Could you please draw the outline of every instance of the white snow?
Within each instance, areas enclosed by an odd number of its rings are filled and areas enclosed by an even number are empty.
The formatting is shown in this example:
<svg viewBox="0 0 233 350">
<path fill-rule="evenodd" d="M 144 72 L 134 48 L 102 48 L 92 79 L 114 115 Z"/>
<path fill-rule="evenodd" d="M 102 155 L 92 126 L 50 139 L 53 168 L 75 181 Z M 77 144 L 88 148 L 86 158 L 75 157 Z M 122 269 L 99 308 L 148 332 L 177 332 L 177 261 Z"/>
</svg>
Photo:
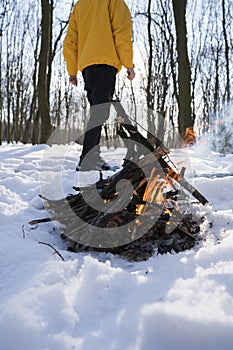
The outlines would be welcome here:
<svg viewBox="0 0 233 350">
<path fill-rule="evenodd" d="M 66 250 L 66 243 L 61 240 L 58 228 L 52 223 L 44 223 L 37 225 L 28 225 L 29 221 L 48 216 L 39 194 L 44 193 L 54 198 L 62 198 L 69 193 L 75 193 L 71 187 L 79 182 L 96 181 L 96 174 L 91 173 L 84 177 L 74 171 L 80 152 L 80 146 L 58 146 L 4 145 L 0 147 L 0 326 L 0 350 L 23 350 L 162 350 L 201 349 L 209 350 L 232 349 L 233 337 L 233 189 L 232 176 L 228 176 L 233 172 L 233 155 L 229 154 L 224 157 L 209 150 L 206 145 L 201 143 L 185 151 L 192 166 L 193 184 L 211 203 L 207 208 L 199 204 L 194 204 L 198 216 L 205 218 L 200 230 L 204 240 L 192 250 L 177 254 L 155 255 L 146 262 L 129 262 L 111 254 L 97 253 L 71 253 Z M 121 165 L 123 149 L 114 150 L 103 150 L 105 159 Z M 40 241 L 53 245 L 65 259 L 64 261 L 48 246 L 39 244 Z"/>
</svg>

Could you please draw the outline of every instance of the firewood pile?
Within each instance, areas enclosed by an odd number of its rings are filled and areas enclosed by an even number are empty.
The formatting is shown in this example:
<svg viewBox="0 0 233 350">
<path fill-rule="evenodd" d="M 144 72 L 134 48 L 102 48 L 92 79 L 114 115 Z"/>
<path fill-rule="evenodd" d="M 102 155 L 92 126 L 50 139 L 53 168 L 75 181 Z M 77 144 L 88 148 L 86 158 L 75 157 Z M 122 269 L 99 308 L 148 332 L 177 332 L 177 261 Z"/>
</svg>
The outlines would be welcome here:
<svg viewBox="0 0 233 350">
<path fill-rule="evenodd" d="M 59 221 L 62 232 L 62 238 L 67 239 L 68 249 L 75 252 L 86 251 L 112 252 L 133 261 L 146 260 L 155 253 L 161 254 L 174 252 L 178 253 L 195 246 L 201 238 L 199 234 L 200 228 L 190 210 L 191 202 L 188 192 L 205 206 L 209 202 L 190 184 L 184 178 L 185 168 L 179 174 L 174 168 L 169 160 L 169 150 L 155 137 L 151 137 L 149 141 L 140 134 L 135 126 L 130 123 L 129 119 L 121 105 L 118 102 L 115 106 L 117 112 L 118 132 L 126 144 L 127 150 L 126 160 L 121 170 L 106 179 L 100 172 L 100 179 L 94 184 L 83 187 L 73 187 L 78 193 L 57 201 L 45 200 L 45 206 L 51 214 L 50 220 Z"/>
</svg>

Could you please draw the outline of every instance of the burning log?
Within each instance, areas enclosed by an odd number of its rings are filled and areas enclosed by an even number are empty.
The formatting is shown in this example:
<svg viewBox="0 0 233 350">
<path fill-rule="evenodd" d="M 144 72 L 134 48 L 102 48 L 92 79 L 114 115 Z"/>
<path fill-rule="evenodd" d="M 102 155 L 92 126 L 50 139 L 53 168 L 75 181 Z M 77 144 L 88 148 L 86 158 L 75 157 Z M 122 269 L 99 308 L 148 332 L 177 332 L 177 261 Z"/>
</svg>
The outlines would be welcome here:
<svg viewBox="0 0 233 350">
<path fill-rule="evenodd" d="M 166 161 L 163 157 L 169 153 L 169 151 L 162 143 L 162 142 L 152 134 L 150 139 L 154 141 L 156 148 L 154 148 L 153 144 L 139 133 L 136 127 L 131 124 L 129 117 L 124 110 L 120 103 L 113 103 L 121 122 L 120 130 L 119 132 L 121 136 L 123 132 L 125 138 L 127 134 L 121 129 L 125 128 L 130 134 L 130 138 L 142 145 L 144 145 L 146 149 L 153 153 L 153 152 L 157 152 L 157 156 L 161 151 L 160 157 L 158 157 L 159 162 L 164 171 L 167 171 L 169 177 L 174 179 L 177 182 L 195 197 L 201 204 L 206 205 L 210 202 L 195 188 L 185 180 L 182 173 L 178 174 Z"/>
<path fill-rule="evenodd" d="M 145 260 L 156 251 L 161 254 L 174 251 L 179 252 L 193 247 L 198 240 L 199 226 L 193 219 L 191 215 L 180 209 L 177 203 L 182 202 L 188 206 L 189 200 L 182 187 L 189 192 L 204 206 L 208 203 L 206 198 L 184 179 L 184 168 L 179 175 L 164 158 L 168 156 L 169 150 L 155 137 L 151 137 L 149 141 L 140 134 L 135 126 L 130 123 L 129 119 L 121 105 L 113 103 L 118 115 L 118 132 L 129 145 L 125 163 L 122 169 L 111 177 L 104 179 L 101 172 L 99 181 L 92 185 L 83 187 L 73 187 L 78 193 L 58 201 L 45 200 L 45 205 L 52 214 L 51 220 L 57 220 L 62 226 L 62 237 L 69 240 L 69 250 L 75 251 L 90 250 L 110 252 L 124 256 L 131 260 Z M 180 184 L 181 188 L 178 189 L 176 184 Z M 135 143 L 138 149 L 135 151 Z"/>
</svg>

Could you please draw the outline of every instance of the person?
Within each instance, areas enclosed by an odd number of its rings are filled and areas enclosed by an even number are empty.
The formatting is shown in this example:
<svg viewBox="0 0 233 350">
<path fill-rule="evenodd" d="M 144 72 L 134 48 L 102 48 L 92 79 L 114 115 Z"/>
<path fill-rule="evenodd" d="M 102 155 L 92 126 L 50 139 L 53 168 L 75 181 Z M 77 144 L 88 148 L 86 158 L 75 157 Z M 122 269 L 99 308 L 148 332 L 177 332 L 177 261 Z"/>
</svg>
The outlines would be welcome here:
<svg viewBox="0 0 233 350">
<path fill-rule="evenodd" d="M 129 9 L 124 0 L 78 0 L 75 4 L 69 20 L 68 29 L 64 41 L 63 52 L 70 83 L 77 86 L 77 72 L 81 71 L 83 77 L 88 100 L 91 106 L 89 119 L 84 136 L 82 152 L 79 163 L 76 170 L 88 170 L 97 169 L 107 170 L 111 167 L 100 158 L 100 141 L 102 125 L 109 118 L 110 104 L 114 94 L 116 79 L 116 74 L 119 73 L 123 66 L 126 68 L 128 80 L 134 80 L 135 74 L 133 60 L 132 33 L 132 23 Z"/>
</svg>

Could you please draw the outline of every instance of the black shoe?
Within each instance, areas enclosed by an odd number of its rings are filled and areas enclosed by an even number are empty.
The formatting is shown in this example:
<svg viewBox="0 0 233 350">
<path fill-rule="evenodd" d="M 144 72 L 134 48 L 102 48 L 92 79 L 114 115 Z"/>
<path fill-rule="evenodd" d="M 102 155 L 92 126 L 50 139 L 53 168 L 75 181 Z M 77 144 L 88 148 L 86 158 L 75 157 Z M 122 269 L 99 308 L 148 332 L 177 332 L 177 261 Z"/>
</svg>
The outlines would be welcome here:
<svg viewBox="0 0 233 350">
<path fill-rule="evenodd" d="M 93 170 L 102 171 L 115 171 L 120 168 L 117 166 L 113 166 L 109 164 L 101 158 L 99 153 L 96 152 L 87 158 L 82 158 L 82 156 L 76 168 L 76 171 L 89 171 Z"/>
</svg>

